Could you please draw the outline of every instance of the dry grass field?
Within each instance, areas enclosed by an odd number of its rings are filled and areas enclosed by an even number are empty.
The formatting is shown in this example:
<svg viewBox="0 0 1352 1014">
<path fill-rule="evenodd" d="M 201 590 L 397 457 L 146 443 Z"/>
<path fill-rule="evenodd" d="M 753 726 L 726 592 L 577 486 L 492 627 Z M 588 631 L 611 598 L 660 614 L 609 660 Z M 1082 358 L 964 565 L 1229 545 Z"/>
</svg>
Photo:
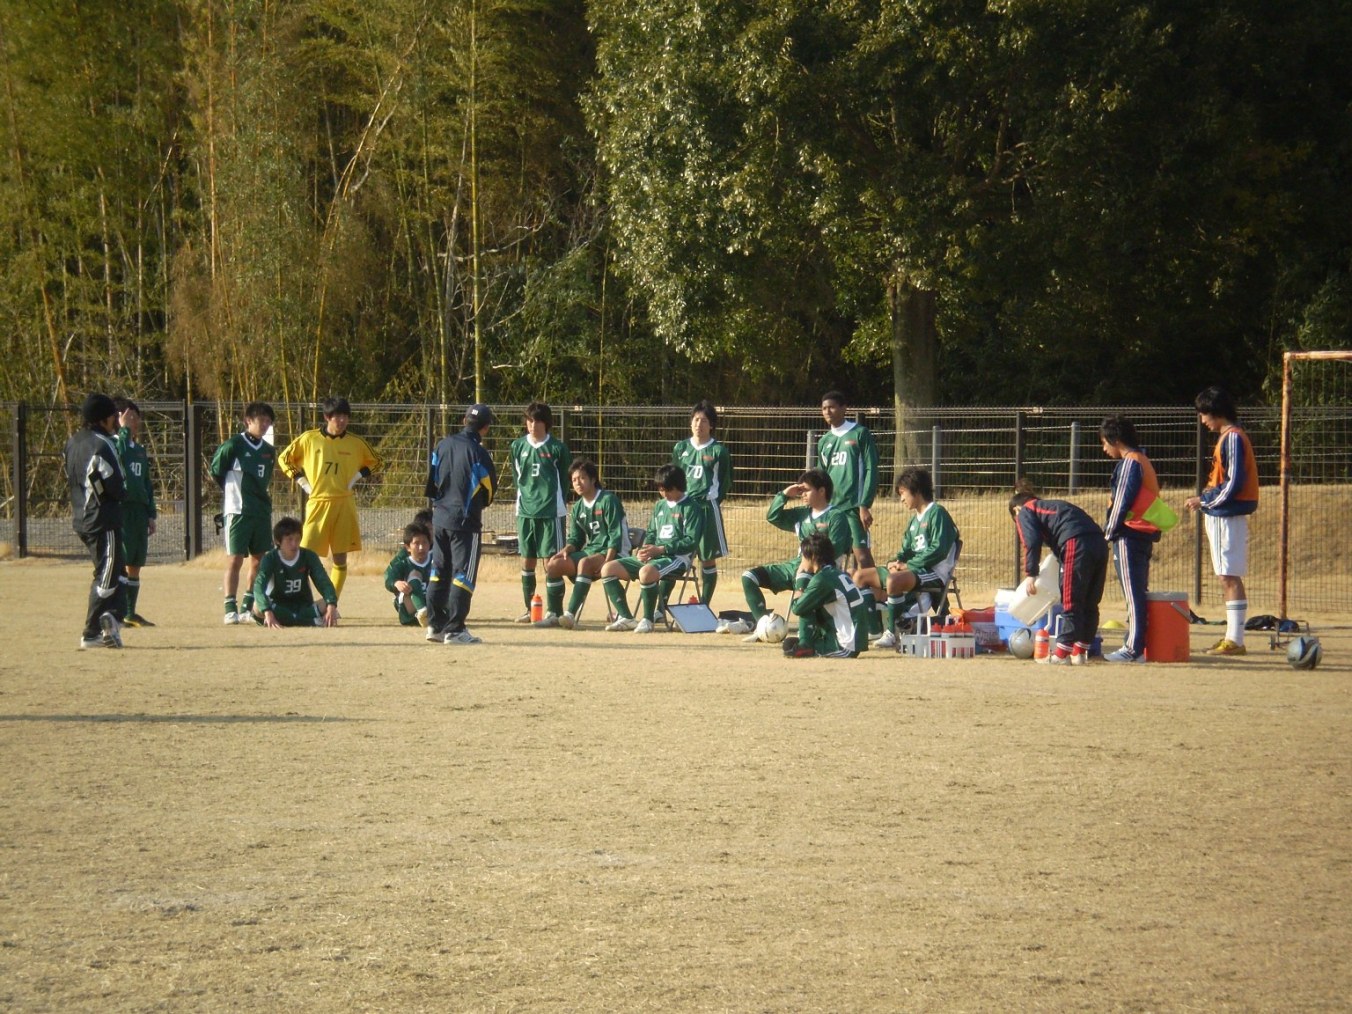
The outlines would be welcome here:
<svg viewBox="0 0 1352 1014">
<path fill-rule="evenodd" d="M 16 1011 L 1050 1011 L 1343 1010 L 1352 994 L 1352 626 L 1323 624 L 1324 667 L 1297 673 L 1252 634 L 1250 657 L 1175 665 L 1057 669 L 990 655 L 971 661 L 917 661 L 879 652 L 850 662 L 784 661 L 776 650 L 721 636 L 603 634 L 599 590 L 584 631 L 538 631 L 505 622 L 520 606 L 510 566 L 496 560 L 474 606 L 482 647 L 439 647 L 396 625 L 374 567 L 349 580 L 340 629 L 275 631 L 222 625 L 215 564 L 148 567 L 140 608 L 160 625 L 127 632 L 125 651 L 76 650 L 88 566 L 9 560 L 0 570 L 0 1009 Z M 736 580 L 727 576 L 718 605 L 737 605 Z M 1219 633 L 1196 628 L 1194 650 Z"/>
</svg>

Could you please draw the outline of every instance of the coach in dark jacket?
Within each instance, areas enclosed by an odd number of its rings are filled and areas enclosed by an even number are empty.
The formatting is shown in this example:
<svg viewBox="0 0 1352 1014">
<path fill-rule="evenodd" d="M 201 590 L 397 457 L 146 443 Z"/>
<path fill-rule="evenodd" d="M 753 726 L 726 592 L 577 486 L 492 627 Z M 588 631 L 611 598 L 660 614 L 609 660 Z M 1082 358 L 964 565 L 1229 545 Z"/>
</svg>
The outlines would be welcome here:
<svg viewBox="0 0 1352 1014">
<path fill-rule="evenodd" d="M 122 468 L 112 437 L 118 429 L 118 414 L 112 399 L 98 392 L 87 396 L 81 411 L 85 427 L 71 437 L 64 448 L 64 464 L 71 499 L 73 528 L 89 550 L 95 568 L 80 648 L 102 647 L 121 648 L 120 619 L 124 614 L 126 601 L 125 557 L 122 542 L 122 502 L 127 494 Z"/>
<path fill-rule="evenodd" d="M 497 480 L 495 467 L 481 441 L 495 419 L 487 405 L 475 404 L 467 411 L 462 432 L 442 438 L 432 455 L 425 495 L 432 501 L 434 531 L 427 639 L 453 645 L 475 644 L 481 641 L 466 628 L 481 552 L 482 512 L 493 501 Z"/>
</svg>

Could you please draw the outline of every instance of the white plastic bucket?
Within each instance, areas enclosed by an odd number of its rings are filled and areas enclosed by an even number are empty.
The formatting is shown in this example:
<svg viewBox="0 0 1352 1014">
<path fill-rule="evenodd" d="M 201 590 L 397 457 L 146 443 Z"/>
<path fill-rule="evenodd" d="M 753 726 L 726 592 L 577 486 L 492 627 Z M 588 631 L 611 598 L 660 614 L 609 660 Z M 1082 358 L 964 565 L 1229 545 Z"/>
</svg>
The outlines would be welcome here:
<svg viewBox="0 0 1352 1014">
<path fill-rule="evenodd" d="M 1020 583 L 1008 607 L 1009 615 L 1024 625 L 1032 625 L 1055 603 L 1059 600 L 1060 566 L 1054 554 L 1048 553 L 1043 559 L 1035 582 L 1036 592 L 1030 596 L 1026 591 L 1026 581 Z"/>
</svg>

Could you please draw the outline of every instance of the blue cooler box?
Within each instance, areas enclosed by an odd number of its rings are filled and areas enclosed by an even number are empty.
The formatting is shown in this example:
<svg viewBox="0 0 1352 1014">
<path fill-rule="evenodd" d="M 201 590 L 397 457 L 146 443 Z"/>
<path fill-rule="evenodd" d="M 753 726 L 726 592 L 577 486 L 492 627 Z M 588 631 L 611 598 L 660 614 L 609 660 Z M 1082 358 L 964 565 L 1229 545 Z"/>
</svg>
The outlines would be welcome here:
<svg viewBox="0 0 1352 1014">
<path fill-rule="evenodd" d="M 995 623 L 1000 640 L 1007 643 L 1010 635 L 1013 631 L 1027 626 L 1009 615 L 1008 606 L 1014 595 L 1016 589 L 997 589 L 995 601 Z M 1063 612 L 1059 604 L 1053 604 L 1051 608 L 1041 617 L 1037 623 L 1029 628 L 1035 632 L 1040 629 L 1046 629 L 1051 633 L 1056 618 Z"/>
</svg>

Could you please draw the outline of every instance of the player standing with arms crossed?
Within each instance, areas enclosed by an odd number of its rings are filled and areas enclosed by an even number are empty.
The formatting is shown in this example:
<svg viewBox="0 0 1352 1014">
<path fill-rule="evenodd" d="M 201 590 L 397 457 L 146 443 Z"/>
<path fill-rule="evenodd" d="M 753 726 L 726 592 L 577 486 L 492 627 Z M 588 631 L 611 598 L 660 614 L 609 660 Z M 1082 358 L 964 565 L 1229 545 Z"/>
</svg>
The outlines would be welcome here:
<svg viewBox="0 0 1352 1014">
<path fill-rule="evenodd" d="M 251 402 L 244 409 L 244 430 L 223 443 L 213 455 L 209 472 L 222 490 L 226 566 L 223 583 L 225 624 L 242 624 L 249 620 L 254 599 L 253 590 L 262 556 L 271 549 L 273 540 L 270 487 L 277 455 L 265 436 L 275 422 L 272 406 L 262 402 Z M 247 555 L 250 561 L 242 602 L 236 602 L 243 561 Z"/>
<path fill-rule="evenodd" d="M 703 512 L 703 533 L 695 554 L 700 562 L 700 601 L 709 606 L 717 581 L 717 560 L 729 553 L 720 504 L 730 493 L 732 482 L 732 466 L 728 449 L 712 435 L 717 426 L 717 409 L 709 400 L 703 400 L 694 406 L 690 424 L 692 437 L 678 442 L 673 449 L 671 462 L 685 472 L 688 496 Z"/>
<path fill-rule="evenodd" d="M 1189 511 L 1202 511 L 1214 570 L 1220 581 L 1226 606 L 1226 635 L 1206 652 L 1210 655 L 1245 656 L 1244 634 L 1247 611 L 1247 600 L 1244 579 L 1247 573 L 1248 517 L 1258 509 L 1259 481 L 1252 445 L 1246 433 L 1238 425 L 1237 410 L 1230 393 L 1214 385 L 1196 395 L 1195 406 L 1201 422 L 1209 431 L 1219 434 L 1207 487 L 1198 495 L 1187 498 L 1183 504 Z"/>
<path fill-rule="evenodd" d="M 822 417 L 829 428 L 818 442 L 819 467 L 832 478 L 834 489 L 833 505 L 846 513 L 857 568 L 873 567 L 870 532 L 873 521 L 871 510 L 878 483 L 879 452 L 873 435 L 863 424 L 846 419 L 846 398 L 842 392 L 834 390 L 823 394 L 821 402 Z"/>
<path fill-rule="evenodd" d="M 285 475 L 297 482 L 307 497 L 301 545 L 322 557 L 331 552 L 333 561 L 332 583 L 340 597 L 347 575 L 347 554 L 363 548 L 353 488 L 358 481 L 369 477 L 381 468 L 382 462 L 363 438 L 348 432 L 351 410 L 347 398 L 329 398 L 321 405 L 326 426 L 307 431 L 294 439 L 279 455 L 279 463 Z"/>
<path fill-rule="evenodd" d="M 531 603 L 537 588 L 536 566 L 538 561 L 553 556 L 564 545 L 563 520 L 567 514 L 564 492 L 572 459 L 569 449 L 552 434 L 552 410 L 548 404 L 533 400 L 526 408 L 524 414 L 525 433 L 512 442 L 509 452 L 516 484 L 516 523 L 521 564 L 521 585 L 525 611 L 515 622 L 531 623 Z"/>
<path fill-rule="evenodd" d="M 148 558 L 148 538 L 155 534 L 157 516 L 150 459 L 147 448 L 138 441 L 142 428 L 142 419 L 138 404 L 125 398 L 117 398 L 113 400 L 118 412 L 119 427 L 115 440 L 126 484 L 126 498 L 123 502 L 123 542 L 127 578 L 125 627 L 149 627 L 155 625 L 140 615 L 137 606 L 140 588 L 140 573 Z"/>
</svg>

